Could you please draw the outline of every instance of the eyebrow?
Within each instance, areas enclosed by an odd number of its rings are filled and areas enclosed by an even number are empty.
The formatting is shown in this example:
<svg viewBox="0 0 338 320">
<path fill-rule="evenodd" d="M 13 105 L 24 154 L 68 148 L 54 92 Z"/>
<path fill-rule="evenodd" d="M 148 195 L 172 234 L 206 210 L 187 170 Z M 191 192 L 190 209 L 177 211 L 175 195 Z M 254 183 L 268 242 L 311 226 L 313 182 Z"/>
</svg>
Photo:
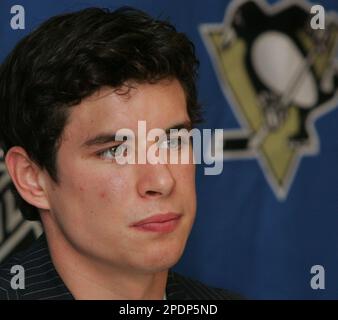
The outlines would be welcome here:
<svg viewBox="0 0 338 320">
<path fill-rule="evenodd" d="M 116 142 L 116 133 L 102 133 L 90 138 L 80 145 L 85 148 L 89 148 L 89 147 L 102 145 L 113 142 Z M 164 129 L 165 133 L 168 134 L 170 133 L 170 130 L 178 130 L 185 129 L 189 131 L 192 129 L 192 122 L 188 120 L 174 125 L 168 128 Z M 121 142 L 120 139 L 119 142 Z"/>
</svg>

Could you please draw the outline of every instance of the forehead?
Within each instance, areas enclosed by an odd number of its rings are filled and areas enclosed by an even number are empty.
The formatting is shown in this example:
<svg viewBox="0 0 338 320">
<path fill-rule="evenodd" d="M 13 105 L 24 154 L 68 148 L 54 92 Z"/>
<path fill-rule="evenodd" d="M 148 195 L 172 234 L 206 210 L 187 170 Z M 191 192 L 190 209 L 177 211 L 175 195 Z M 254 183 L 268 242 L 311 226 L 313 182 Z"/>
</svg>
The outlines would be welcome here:
<svg viewBox="0 0 338 320">
<path fill-rule="evenodd" d="M 133 130 L 137 134 L 137 124 L 140 119 L 146 121 L 147 130 L 154 128 L 167 128 L 176 123 L 184 122 L 189 120 L 187 109 L 185 93 L 179 81 L 175 80 L 164 80 L 154 84 L 133 84 L 128 91 L 126 87 L 122 87 L 118 90 L 106 87 L 101 89 L 89 97 L 84 100 L 78 105 L 72 108 L 63 135 L 63 139 L 67 141 L 71 140 L 77 143 L 81 143 L 90 136 L 99 132 L 116 131 L 123 128 L 128 128 Z"/>
</svg>

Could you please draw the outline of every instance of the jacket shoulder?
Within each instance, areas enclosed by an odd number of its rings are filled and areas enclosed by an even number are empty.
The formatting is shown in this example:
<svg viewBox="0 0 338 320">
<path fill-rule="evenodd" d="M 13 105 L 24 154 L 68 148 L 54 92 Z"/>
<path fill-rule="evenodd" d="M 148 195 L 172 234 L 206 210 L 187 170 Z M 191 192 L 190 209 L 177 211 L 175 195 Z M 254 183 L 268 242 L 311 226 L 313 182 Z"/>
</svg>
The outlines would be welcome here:
<svg viewBox="0 0 338 320">
<path fill-rule="evenodd" d="M 185 292 L 186 298 L 193 300 L 242 300 L 245 298 L 240 295 L 231 291 L 219 288 L 212 287 L 205 284 L 201 282 L 182 275 L 175 272 L 173 272 L 173 276 L 175 280 Z"/>
<path fill-rule="evenodd" d="M 12 268 L 18 266 L 23 267 L 24 275 L 24 283 L 26 283 L 26 270 L 29 270 L 30 266 L 32 270 L 36 265 L 34 263 L 39 255 L 44 252 L 44 247 L 42 244 L 42 240 L 35 240 L 27 249 L 14 254 L 7 259 L 0 266 L 0 300 L 15 300 L 22 299 L 22 294 L 26 293 L 25 288 L 23 289 L 12 288 L 11 282 L 13 282 L 14 286 L 17 286 L 17 277 L 13 278 L 18 274 L 18 268 Z M 14 281 L 11 280 L 14 279 Z"/>
<path fill-rule="evenodd" d="M 21 254 L 18 254 L 13 256 L 6 262 L 0 265 L 0 300 L 15 300 L 19 298 L 16 290 L 12 288 L 11 283 L 13 276 L 15 276 L 16 272 L 12 273 L 11 271 L 13 267 L 13 266 L 22 264 L 21 258 Z"/>
</svg>

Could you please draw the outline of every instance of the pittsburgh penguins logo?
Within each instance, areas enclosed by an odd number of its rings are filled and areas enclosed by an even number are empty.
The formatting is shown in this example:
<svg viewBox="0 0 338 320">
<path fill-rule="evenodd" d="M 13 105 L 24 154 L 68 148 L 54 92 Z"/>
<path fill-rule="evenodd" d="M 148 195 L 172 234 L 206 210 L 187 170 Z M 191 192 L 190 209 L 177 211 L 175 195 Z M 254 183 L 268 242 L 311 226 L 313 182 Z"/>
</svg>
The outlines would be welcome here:
<svg viewBox="0 0 338 320">
<path fill-rule="evenodd" d="M 314 125 L 315 120 L 337 106 L 338 102 L 338 71 L 336 57 L 338 38 L 338 19 L 334 13 L 326 14 L 325 30 L 312 30 L 310 22 L 312 17 L 309 3 L 302 1 L 280 1 L 275 5 L 269 5 L 264 1 L 233 1 L 226 13 L 224 22 L 200 25 L 201 33 L 215 68 L 220 84 L 240 124 L 240 129 L 224 131 L 222 144 L 224 159 L 257 158 L 268 181 L 279 199 L 285 199 L 302 157 L 306 155 L 314 155 L 319 153 L 319 140 Z"/>
<path fill-rule="evenodd" d="M 0 148 L 0 262 L 4 261 L 8 257 L 15 251 L 18 251 L 24 248 L 32 241 L 41 234 L 42 230 L 41 226 L 38 222 L 25 221 L 16 205 L 15 200 L 10 188 L 11 181 L 6 169 L 6 167 L 2 155 L 2 151 Z"/>
</svg>

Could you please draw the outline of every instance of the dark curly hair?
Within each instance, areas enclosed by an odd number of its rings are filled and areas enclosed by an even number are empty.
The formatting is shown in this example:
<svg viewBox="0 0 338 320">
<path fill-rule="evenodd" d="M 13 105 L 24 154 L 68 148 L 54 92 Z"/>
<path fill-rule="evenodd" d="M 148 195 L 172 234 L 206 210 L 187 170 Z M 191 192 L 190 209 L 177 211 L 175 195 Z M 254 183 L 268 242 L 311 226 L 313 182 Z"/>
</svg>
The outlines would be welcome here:
<svg viewBox="0 0 338 320">
<path fill-rule="evenodd" d="M 192 122 L 196 123 L 201 119 L 196 90 L 196 81 L 198 62 L 192 42 L 182 33 L 176 31 L 175 27 L 168 22 L 154 19 L 142 11 L 127 7 L 123 7 L 114 11 L 98 8 L 89 8 L 76 12 L 52 17 L 38 28 L 19 42 L 0 67 L 0 136 L 1 146 L 5 154 L 12 146 L 22 146 L 32 160 L 40 167 L 46 169 L 53 180 L 58 183 L 56 158 L 61 136 L 69 115 L 71 107 L 78 104 L 103 86 L 120 87 L 128 81 L 155 83 L 162 79 L 177 78 L 185 91 L 188 113 Z M 20 209 L 27 220 L 39 220 L 39 210 L 23 200 L 12 185 Z"/>
</svg>

